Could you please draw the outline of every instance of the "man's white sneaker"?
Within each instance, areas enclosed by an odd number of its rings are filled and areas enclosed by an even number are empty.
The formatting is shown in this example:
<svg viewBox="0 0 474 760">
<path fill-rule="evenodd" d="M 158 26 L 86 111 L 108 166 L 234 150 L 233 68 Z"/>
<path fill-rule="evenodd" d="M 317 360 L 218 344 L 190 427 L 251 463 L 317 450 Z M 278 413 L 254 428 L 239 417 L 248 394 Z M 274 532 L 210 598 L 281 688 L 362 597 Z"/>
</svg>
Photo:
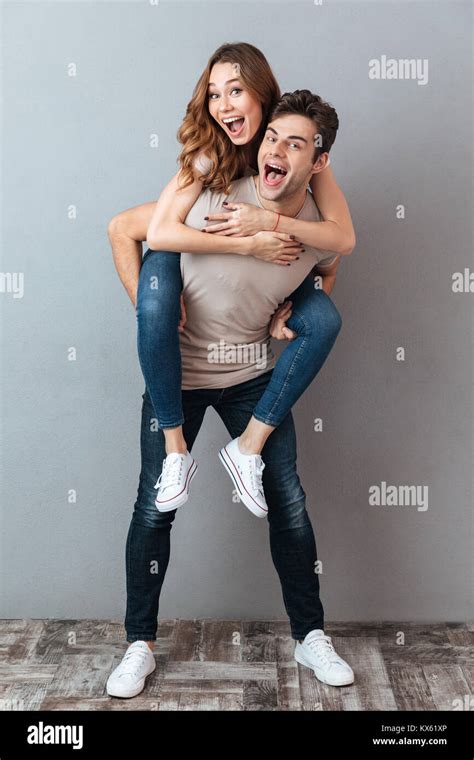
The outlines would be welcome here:
<svg viewBox="0 0 474 760">
<path fill-rule="evenodd" d="M 121 662 L 110 675 L 107 681 L 106 688 L 107 692 L 110 696 L 123 697 L 132 697 L 137 695 L 144 689 L 146 677 L 155 670 L 156 664 L 154 656 L 145 641 L 138 640 L 132 643 L 128 648 Z"/>
<path fill-rule="evenodd" d="M 163 469 L 154 487 L 158 491 L 155 502 L 155 505 L 160 512 L 166 512 L 177 508 L 183 504 L 188 500 L 189 490 L 190 484 L 197 470 L 198 466 L 189 452 L 185 454 L 174 452 L 167 455 L 163 462 Z"/>
<path fill-rule="evenodd" d="M 334 686 L 341 686 L 353 684 L 354 674 L 352 668 L 336 653 L 330 637 L 324 634 L 323 629 L 314 629 L 307 634 L 302 643 L 296 643 L 294 656 L 297 662 L 313 669 L 316 677 L 324 683 Z"/>
<path fill-rule="evenodd" d="M 257 454 L 249 455 L 242 453 L 238 447 L 238 436 L 220 450 L 219 457 L 234 483 L 241 500 L 250 511 L 258 517 L 266 517 L 268 510 L 262 484 L 262 473 L 265 466 L 261 456 Z"/>
</svg>

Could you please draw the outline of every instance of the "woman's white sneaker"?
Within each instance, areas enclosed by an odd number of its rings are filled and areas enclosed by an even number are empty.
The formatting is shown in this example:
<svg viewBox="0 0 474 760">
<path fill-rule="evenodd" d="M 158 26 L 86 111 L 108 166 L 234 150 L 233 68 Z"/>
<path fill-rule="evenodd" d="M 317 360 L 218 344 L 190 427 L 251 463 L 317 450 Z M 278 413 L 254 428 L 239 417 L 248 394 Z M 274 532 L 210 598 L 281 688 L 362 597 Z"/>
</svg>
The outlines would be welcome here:
<svg viewBox="0 0 474 760">
<path fill-rule="evenodd" d="M 314 629 L 308 633 L 301 643 L 297 641 L 294 655 L 297 662 L 313 669 L 316 677 L 324 683 L 334 686 L 341 686 L 353 684 L 354 674 L 352 668 L 336 653 L 330 637 L 324 634 L 323 629 Z"/>
<path fill-rule="evenodd" d="M 243 453 L 239 449 L 237 437 L 219 451 L 219 458 L 233 481 L 240 499 L 249 510 L 258 517 L 265 517 L 268 513 L 268 507 L 266 503 L 262 482 L 262 475 L 265 464 L 259 454 L 248 455 Z"/>
<path fill-rule="evenodd" d="M 121 662 L 110 675 L 107 681 L 106 688 L 107 692 L 110 696 L 123 697 L 132 697 L 137 695 L 144 689 L 146 677 L 154 671 L 156 667 L 154 655 L 145 641 L 138 640 L 132 643 L 128 648 Z"/>
<path fill-rule="evenodd" d="M 173 510 L 185 503 L 188 499 L 190 484 L 197 470 L 198 466 L 189 452 L 185 454 L 174 452 L 167 455 L 163 462 L 163 469 L 154 487 L 158 492 L 155 501 L 155 505 L 160 512 L 165 512 Z"/>
</svg>

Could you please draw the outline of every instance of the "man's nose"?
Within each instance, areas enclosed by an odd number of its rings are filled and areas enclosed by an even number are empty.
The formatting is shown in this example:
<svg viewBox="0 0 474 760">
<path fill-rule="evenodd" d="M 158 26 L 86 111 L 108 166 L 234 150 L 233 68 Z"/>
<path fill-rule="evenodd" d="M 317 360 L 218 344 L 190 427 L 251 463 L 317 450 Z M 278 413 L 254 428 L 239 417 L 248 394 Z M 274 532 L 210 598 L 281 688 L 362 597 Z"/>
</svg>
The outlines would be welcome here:
<svg viewBox="0 0 474 760">
<path fill-rule="evenodd" d="M 283 153 L 283 145 L 280 143 L 276 143 L 274 144 L 273 144 L 270 151 L 270 155 L 277 157 L 282 157 Z"/>
</svg>

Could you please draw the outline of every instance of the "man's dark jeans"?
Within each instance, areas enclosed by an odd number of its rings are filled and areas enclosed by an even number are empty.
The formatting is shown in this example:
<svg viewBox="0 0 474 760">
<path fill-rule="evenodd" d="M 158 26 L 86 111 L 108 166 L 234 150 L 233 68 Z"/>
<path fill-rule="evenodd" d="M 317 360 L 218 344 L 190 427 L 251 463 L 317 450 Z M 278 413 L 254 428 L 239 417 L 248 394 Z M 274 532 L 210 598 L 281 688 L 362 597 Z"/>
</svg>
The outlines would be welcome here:
<svg viewBox="0 0 474 760">
<path fill-rule="evenodd" d="M 264 462 L 263 485 L 267 503 L 271 556 L 280 580 L 285 605 L 294 639 L 303 639 L 310 630 L 324 628 L 323 607 L 319 597 L 319 577 L 316 571 L 317 553 L 314 534 L 305 503 L 305 495 L 296 468 L 296 438 L 293 417 L 290 411 L 267 440 L 262 452 Z M 170 556 L 170 532 L 177 510 L 160 514 L 155 505 L 156 491 L 154 487 L 166 455 L 163 429 L 153 429 L 154 411 L 149 394 L 145 389 L 142 408 L 141 445 L 142 464 L 137 498 L 127 538 L 126 550 L 127 603 L 125 623 L 128 642 L 156 639 L 159 599 Z M 207 406 L 213 407 L 220 416 L 232 439 L 242 434 L 248 423 L 255 406 L 271 377 L 271 370 L 255 378 L 227 388 L 183 390 L 184 435 L 190 451 L 202 424 Z M 199 498 L 199 476 L 194 480 L 191 499 Z"/>
</svg>

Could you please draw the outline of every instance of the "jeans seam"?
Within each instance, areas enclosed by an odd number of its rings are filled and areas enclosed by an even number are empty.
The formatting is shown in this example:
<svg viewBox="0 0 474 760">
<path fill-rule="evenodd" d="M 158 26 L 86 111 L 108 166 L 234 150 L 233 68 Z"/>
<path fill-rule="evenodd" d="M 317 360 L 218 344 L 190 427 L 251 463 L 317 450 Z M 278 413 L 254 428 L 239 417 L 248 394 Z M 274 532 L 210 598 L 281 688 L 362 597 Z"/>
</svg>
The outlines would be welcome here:
<svg viewBox="0 0 474 760">
<path fill-rule="evenodd" d="M 274 411 L 276 407 L 278 407 L 280 400 L 284 393 L 289 383 L 289 379 L 294 373 L 295 365 L 300 354 L 304 348 L 307 341 L 307 336 L 304 335 L 301 343 L 293 359 L 278 397 L 274 402 L 266 418 L 261 420 L 258 416 L 254 415 L 256 419 L 258 419 L 265 424 L 273 425 L 275 424 L 274 420 L 275 416 Z M 308 326 L 308 324 L 301 315 L 295 314 L 304 324 L 305 330 Z"/>
<path fill-rule="evenodd" d="M 169 423 L 165 424 L 161 423 L 158 417 L 157 416 L 158 424 L 160 429 L 165 429 L 178 427 L 183 425 L 185 421 L 184 415 L 183 417 L 181 417 L 179 421 L 175 423 Z"/>
</svg>

